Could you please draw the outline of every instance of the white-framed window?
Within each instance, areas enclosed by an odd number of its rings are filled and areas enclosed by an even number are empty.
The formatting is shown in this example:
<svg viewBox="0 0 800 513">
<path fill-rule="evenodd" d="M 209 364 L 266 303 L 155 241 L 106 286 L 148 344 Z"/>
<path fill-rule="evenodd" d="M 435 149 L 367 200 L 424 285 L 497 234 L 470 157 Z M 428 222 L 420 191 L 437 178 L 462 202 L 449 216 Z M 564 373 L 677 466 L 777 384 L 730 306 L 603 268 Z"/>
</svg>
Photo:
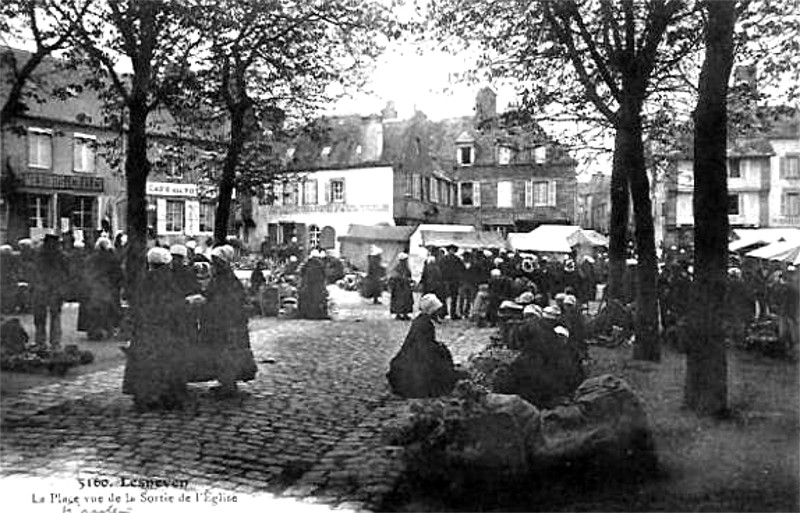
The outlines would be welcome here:
<svg viewBox="0 0 800 513">
<path fill-rule="evenodd" d="M 780 159 L 780 178 L 800 178 L 800 155 L 787 155 Z"/>
<path fill-rule="evenodd" d="M 28 209 L 28 228 L 52 228 L 50 212 L 51 198 L 49 195 L 41 195 L 29 194 L 27 203 Z"/>
<path fill-rule="evenodd" d="M 739 194 L 728 194 L 728 215 L 734 215 L 732 216 L 740 215 L 741 209 L 741 198 Z"/>
<path fill-rule="evenodd" d="M 95 228 L 93 216 L 94 206 L 94 197 L 76 197 L 71 214 L 71 219 L 72 227 L 76 229 L 84 230 L 85 232 L 93 230 Z"/>
<path fill-rule="evenodd" d="M 730 158 L 727 163 L 728 165 L 728 178 L 741 178 L 742 175 L 741 170 L 742 159 L 738 158 Z"/>
<path fill-rule="evenodd" d="M 357 157 L 360 158 L 363 152 L 362 146 L 360 144 L 356 146 L 355 151 Z"/>
<path fill-rule="evenodd" d="M 177 200 L 166 200 L 166 218 L 165 231 L 170 232 L 183 232 L 184 227 L 185 215 L 184 202 Z"/>
<path fill-rule="evenodd" d="M 506 146 L 498 146 L 498 164 L 502 165 L 506 165 L 510 164 L 512 153 L 510 147 Z"/>
<path fill-rule="evenodd" d="M 28 167 L 44 169 L 51 169 L 52 165 L 52 130 L 33 128 L 28 128 Z"/>
<path fill-rule="evenodd" d="M 345 203 L 345 184 L 344 179 L 333 179 L 330 181 L 331 193 L 331 203 Z"/>
<path fill-rule="evenodd" d="M 215 216 L 215 205 L 210 202 L 200 202 L 199 207 L 199 232 L 214 232 Z"/>
<path fill-rule="evenodd" d="M 313 224 L 308 226 L 308 243 L 310 248 L 314 248 L 319 246 L 320 242 L 321 229 L 316 225 Z"/>
<path fill-rule="evenodd" d="M 285 155 L 287 161 L 291 161 L 294 157 L 296 149 L 295 147 L 288 147 L 290 148 L 286 148 Z"/>
<path fill-rule="evenodd" d="M 91 135 L 75 133 L 73 139 L 73 169 L 75 172 L 94 173 L 95 169 L 96 154 L 95 150 L 96 144 L 96 137 Z"/>
<path fill-rule="evenodd" d="M 511 181 L 501 181 L 497 183 L 497 208 L 511 208 L 513 205 L 513 189 Z"/>
<path fill-rule="evenodd" d="M 781 210 L 783 216 L 800 216 L 800 191 L 790 191 L 785 193 L 782 195 Z"/>
<path fill-rule="evenodd" d="M 327 146 L 323 147 L 320 154 L 322 159 L 328 159 L 330 155 L 332 149 L 330 146 Z"/>
<path fill-rule="evenodd" d="M 315 179 L 309 179 L 304 181 L 304 189 L 303 200 L 304 204 L 311 205 L 316 205 L 318 202 L 318 181 Z"/>
<path fill-rule="evenodd" d="M 481 202 L 480 197 L 480 182 L 473 182 L 459 182 L 459 206 L 480 206 Z"/>
<path fill-rule="evenodd" d="M 547 146 L 539 146 L 534 148 L 534 162 L 537 164 L 545 164 L 547 157 Z"/>
<path fill-rule="evenodd" d="M 468 166 L 474 164 L 474 147 L 471 145 L 462 145 L 457 147 L 457 161 L 459 165 L 464 166 Z"/>
<path fill-rule="evenodd" d="M 556 206 L 556 181 L 537 181 L 532 183 L 533 206 Z"/>
</svg>

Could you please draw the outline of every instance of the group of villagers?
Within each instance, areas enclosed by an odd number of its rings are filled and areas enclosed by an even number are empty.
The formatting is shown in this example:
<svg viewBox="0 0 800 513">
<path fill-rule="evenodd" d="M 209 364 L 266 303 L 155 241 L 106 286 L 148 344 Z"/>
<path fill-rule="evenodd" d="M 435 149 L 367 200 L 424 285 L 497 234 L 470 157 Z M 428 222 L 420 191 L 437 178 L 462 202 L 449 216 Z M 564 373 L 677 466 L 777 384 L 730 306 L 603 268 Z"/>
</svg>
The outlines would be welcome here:
<svg viewBox="0 0 800 513">
<path fill-rule="evenodd" d="M 148 270 L 138 292 L 139 307 L 133 310 L 133 335 L 126 351 L 127 359 L 123 383 L 123 392 L 133 396 L 136 405 L 144 409 L 180 407 L 188 398 L 187 383 L 218 380 L 215 392 L 227 397 L 237 391 L 237 382 L 254 380 L 257 370 L 249 341 L 248 320 L 245 306 L 246 296 L 244 287 L 234 274 L 231 265 L 235 250 L 227 244 L 212 249 L 209 258 L 199 254 L 186 262 L 186 248 L 151 248 L 147 254 Z"/>
</svg>

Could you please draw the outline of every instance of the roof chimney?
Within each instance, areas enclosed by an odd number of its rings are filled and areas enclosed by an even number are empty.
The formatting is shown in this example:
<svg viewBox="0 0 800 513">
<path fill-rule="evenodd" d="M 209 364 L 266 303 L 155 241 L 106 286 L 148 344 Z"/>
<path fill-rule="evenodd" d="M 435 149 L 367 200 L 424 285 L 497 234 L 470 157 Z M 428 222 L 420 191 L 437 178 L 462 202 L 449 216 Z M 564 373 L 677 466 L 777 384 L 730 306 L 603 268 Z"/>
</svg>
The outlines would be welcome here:
<svg viewBox="0 0 800 513">
<path fill-rule="evenodd" d="M 496 105 L 496 94 L 490 87 L 485 87 L 478 91 L 476 98 L 475 113 L 475 124 L 480 127 L 493 122 L 497 118 Z"/>
</svg>

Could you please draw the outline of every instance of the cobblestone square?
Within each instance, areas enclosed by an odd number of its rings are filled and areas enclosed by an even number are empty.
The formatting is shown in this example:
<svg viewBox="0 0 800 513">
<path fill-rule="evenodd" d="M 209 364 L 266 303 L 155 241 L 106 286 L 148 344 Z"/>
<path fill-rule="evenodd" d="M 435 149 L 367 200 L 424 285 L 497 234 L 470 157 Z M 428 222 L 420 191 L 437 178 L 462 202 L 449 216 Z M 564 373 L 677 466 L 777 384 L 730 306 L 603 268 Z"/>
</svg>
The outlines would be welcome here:
<svg viewBox="0 0 800 513">
<path fill-rule="evenodd" d="M 387 306 L 369 304 L 355 293 L 330 288 L 337 307 L 335 320 L 320 321 L 255 318 L 250 320 L 251 342 L 259 370 L 256 380 L 243 385 L 235 400 L 220 400 L 213 395 L 208 384 L 191 384 L 191 402 L 180 411 L 136 412 L 130 398 L 120 392 L 124 363 L 58 383 L 31 388 L 2 399 L 2 481 L 59 479 L 76 482 L 80 479 L 162 479 L 221 492 L 234 492 L 255 498 L 260 493 L 282 495 L 368 509 L 377 506 L 391 489 L 395 470 L 388 455 L 376 453 L 383 421 L 402 411 L 406 403 L 391 395 L 385 376 L 390 360 L 401 345 L 410 323 L 390 317 Z M 462 361 L 487 342 L 493 330 L 476 328 L 465 321 L 446 321 L 438 327 L 437 337 L 449 346 L 457 363 Z"/>
</svg>

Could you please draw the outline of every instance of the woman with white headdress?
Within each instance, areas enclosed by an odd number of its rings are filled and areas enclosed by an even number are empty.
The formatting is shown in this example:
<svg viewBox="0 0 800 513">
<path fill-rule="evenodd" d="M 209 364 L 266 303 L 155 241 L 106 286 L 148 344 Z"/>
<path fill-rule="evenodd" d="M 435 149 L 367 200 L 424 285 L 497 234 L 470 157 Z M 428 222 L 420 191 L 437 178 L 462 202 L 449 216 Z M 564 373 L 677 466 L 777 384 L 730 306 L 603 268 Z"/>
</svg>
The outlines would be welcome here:
<svg viewBox="0 0 800 513">
<path fill-rule="evenodd" d="M 373 304 L 380 304 L 380 298 L 382 294 L 383 287 L 382 280 L 385 275 L 385 269 L 382 264 L 382 251 L 377 245 L 372 245 L 368 259 L 368 265 L 367 274 L 362 284 L 363 288 L 362 293 L 365 298 L 373 300 Z"/>
<path fill-rule="evenodd" d="M 188 315 L 188 306 L 185 298 L 174 282 L 170 268 L 171 256 L 166 248 L 154 247 L 147 252 L 147 260 L 150 269 L 145 275 L 140 288 L 140 306 L 133 310 L 135 317 L 133 321 L 134 330 L 130 346 L 125 350 L 127 359 L 123 381 L 123 393 L 133 396 L 137 407 L 146 409 L 179 407 L 186 398 L 186 386 L 185 359 L 189 351 L 188 338 L 182 324 L 174 320 Z"/>
<path fill-rule="evenodd" d="M 410 269 L 408 265 L 408 254 L 404 252 L 398 253 L 398 261 L 389 276 L 388 285 L 391 296 L 390 303 L 390 313 L 395 315 L 398 320 L 410 320 L 409 314 L 413 311 L 412 277 Z"/>
<path fill-rule="evenodd" d="M 434 397 L 444 395 L 451 391 L 458 377 L 450 351 L 443 343 L 436 341 L 434 320 L 443 305 L 435 294 L 424 294 L 419 301 L 420 314 L 412 322 L 405 340 L 400 350 L 390 363 L 390 369 L 387 376 L 392 389 L 395 393 L 404 397 Z"/>
<path fill-rule="evenodd" d="M 121 313 L 119 301 L 123 278 L 121 264 L 114 253 L 111 240 L 105 237 L 101 237 L 96 241 L 94 251 L 85 259 L 83 267 L 81 284 L 82 290 L 77 326 L 78 331 L 86 332 L 89 340 L 101 340 L 109 336 L 119 324 Z"/>
<path fill-rule="evenodd" d="M 200 366 L 191 370 L 191 381 L 207 381 L 215 379 L 221 383 L 217 390 L 225 394 L 233 394 L 237 389 L 237 381 L 249 381 L 254 379 L 257 371 L 249 339 L 248 320 L 245 307 L 247 299 L 244 287 L 234 274 L 231 265 L 234 255 L 234 250 L 229 244 L 213 248 L 211 255 L 213 275 L 204 294 L 206 299 L 200 323 L 200 343 L 205 346 L 202 352 L 206 357 L 203 361 L 197 362 Z"/>
</svg>

